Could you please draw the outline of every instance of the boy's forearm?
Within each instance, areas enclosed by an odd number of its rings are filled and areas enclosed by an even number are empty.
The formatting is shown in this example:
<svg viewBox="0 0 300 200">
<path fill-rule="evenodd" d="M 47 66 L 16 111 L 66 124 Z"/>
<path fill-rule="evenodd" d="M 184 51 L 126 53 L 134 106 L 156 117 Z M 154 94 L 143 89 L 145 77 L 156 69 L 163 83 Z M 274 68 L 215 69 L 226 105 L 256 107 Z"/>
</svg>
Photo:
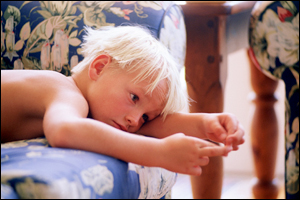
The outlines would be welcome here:
<svg viewBox="0 0 300 200">
<path fill-rule="evenodd" d="M 142 165 L 149 166 L 159 166 L 159 161 L 158 157 L 160 153 L 160 140 L 155 138 L 151 138 L 129 133 L 122 131 L 101 122 L 95 120 L 89 119 L 79 119 L 78 120 L 70 121 L 66 128 L 59 133 L 58 133 L 54 143 L 54 146 L 67 148 L 71 148 L 85 150 L 110 156 L 120 159 L 127 162 L 131 162 Z"/>
<path fill-rule="evenodd" d="M 198 137 L 199 138 L 206 139 L 206 134 L 205 136 L 204 132 L 200 132 L 199 130 L 203 130 L 204 128 L 203 120 L 205 116 L 205 114 L 197 113 L 196 114 L 192 113 L 173 113 L 175 114 L 168 115 L 164 121 L 163 121 L 162 117 L 159 117 L 148 123 L 143 126 L 137 133 L 139 134 L 146 135 L 158 138 L 164 138 L 173 134 L 178 133 L 184 133 L 185 135 Z"/>
</svg>

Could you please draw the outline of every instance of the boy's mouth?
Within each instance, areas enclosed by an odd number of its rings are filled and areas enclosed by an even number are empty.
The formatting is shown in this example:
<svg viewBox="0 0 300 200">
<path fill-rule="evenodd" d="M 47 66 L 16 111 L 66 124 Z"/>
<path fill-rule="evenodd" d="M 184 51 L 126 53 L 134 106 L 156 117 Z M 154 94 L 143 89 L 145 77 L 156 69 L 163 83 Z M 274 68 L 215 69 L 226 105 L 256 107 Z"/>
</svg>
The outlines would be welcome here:
<svg viewBox="0 0 300 200">
<path fill-rule="evenodd" d="M 126 131 L 127 133 L 127 128 L 119 124 L 114 121 L 113 121 L 115 125 L 113 126 L 116 128 L 120 130 Z"/>
</svg>

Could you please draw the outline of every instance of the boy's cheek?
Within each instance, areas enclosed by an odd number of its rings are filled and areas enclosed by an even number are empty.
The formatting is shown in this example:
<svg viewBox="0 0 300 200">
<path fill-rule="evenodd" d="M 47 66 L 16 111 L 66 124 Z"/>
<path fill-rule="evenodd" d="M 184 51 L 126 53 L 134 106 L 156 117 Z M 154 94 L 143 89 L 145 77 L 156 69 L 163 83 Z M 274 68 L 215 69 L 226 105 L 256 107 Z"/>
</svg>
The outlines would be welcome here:
<svg viewBox="0 0 300 200">
<path fill-rule="evenodd" d="M 138 132 L 141 128 L 143 126 L 139 126 L 137 127 L 130 127 L 128 128 L 128 132 L 133 133 L 134 133 Z"/>
</svg>

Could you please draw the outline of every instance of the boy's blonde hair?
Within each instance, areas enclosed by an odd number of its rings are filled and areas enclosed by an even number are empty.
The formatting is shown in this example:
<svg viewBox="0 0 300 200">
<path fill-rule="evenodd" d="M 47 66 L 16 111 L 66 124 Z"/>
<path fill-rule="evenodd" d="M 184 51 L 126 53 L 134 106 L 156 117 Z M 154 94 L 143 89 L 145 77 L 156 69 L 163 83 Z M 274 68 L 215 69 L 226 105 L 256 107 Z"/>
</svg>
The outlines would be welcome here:
<svg viewBox="0 0 300 200">
<path fill-rule="evenodd" d="M 86 31 L 86 35 L 83 37 L 84 41 L 82 44 L 82 51 L 84 58 L 79 64 L 72 69 L 72 73 L 77 73 L 88 67 L 93 60 L 100 54 L 107 54 L 111 56 L 116 65 L 111 65 L 122 68 L 129 72 L 133 72 L 138 70 L 139 74 L 133 81 L 138 82 L 150 78 L 151 82 L 148 87 L 146 92 L 151 94 L 161 80 L 166 79 L 168 90 L 165 100 L 165 106 L 161 114 L 165 118 L 167 114 L 169 114 L 180 111 L 187 106 L 188 101 L 186 94 L 183 89 L 180 80 L 177 64 L 165 46 L 153 37 L 148 29 L 137 26 L 125 26 L 111 27 L 107 26 L 97 30 L 95 30 L 89 27 L 85 27 Z"/>
</svg>

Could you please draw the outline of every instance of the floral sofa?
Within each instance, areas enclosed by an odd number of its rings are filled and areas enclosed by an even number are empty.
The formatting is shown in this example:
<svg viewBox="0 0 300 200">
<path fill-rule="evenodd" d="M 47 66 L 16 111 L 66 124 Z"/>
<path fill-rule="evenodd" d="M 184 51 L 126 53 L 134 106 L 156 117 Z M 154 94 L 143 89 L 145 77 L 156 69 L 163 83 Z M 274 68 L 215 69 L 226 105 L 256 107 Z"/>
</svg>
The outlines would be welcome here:
<svg viewBox="0 0 300 200">
<path fill-rule="evenodd" d="M 282 80 L 285 85 L 285 171 L 285 188 L 286 198 L 291 199 L 299 199 L 299 1 L 265 1 L 261 2 L 257 2 L 253 10 L 251 17 L 249 37 L 250 46 L 249 51 L 250 58 L 256 67 L 273 80 Z M 265 165 L 262 162 L 261 166 Z"/>
<path fill-rule="evenodd" d="M 1 70 L 31 69 L 36 70 L 54 70 L 69 76 L 72 68 L 83 59 L 80 45 L 82 41 L 83 27 L 88 26 L 98 28 L 102 26 L 114 26 L 136 24 L 148 27 L 156 38 L 166 45 L 178 63 L 183 67 L 185 56 L 186 38 L 183 14 L 180 7 L 172 2 L 136 1 L 130 2 L 124 1 L 1 1 Z M 176 180 L 177 174 L 161 168 L 139 166 L 135 164 L 126 162 L 104 155 L 73 149 L 52 148 L 44 137 L 35 139 L 18 141 L 6 143 L 1 143 L 1 198 L 126 198 L 163 198 L 170 197 L 170 191 Z"/>
</svg>

